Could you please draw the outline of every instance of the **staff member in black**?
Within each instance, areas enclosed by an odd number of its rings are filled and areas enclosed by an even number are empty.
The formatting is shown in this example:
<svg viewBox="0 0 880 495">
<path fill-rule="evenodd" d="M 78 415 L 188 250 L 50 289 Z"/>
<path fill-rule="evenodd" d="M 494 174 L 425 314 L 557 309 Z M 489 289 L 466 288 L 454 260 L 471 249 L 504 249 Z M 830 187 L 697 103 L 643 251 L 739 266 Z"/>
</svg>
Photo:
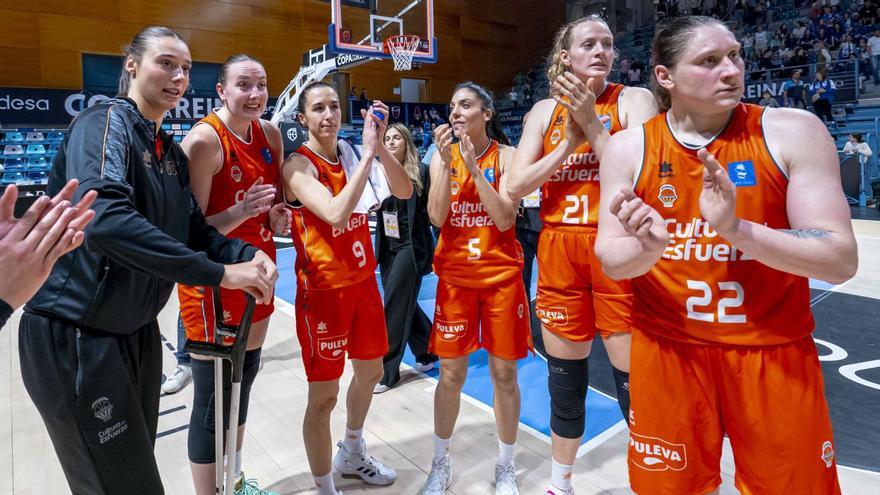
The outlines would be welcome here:
<svg viewBox="0 0 880 495">
<path fill-rule="evenodd" d="M 392 196 L 385 200 L 377 215 L 376 250 L 384 293 L 384 303 L 390 348 L 384 359 L 384 376 L 374 390 L 376 394 L 386 391 L 400 380 L 399 368 L 407 342 L 416 358 L 418 371 L 427 371 L 433 368 L 438 357 L 428 353 L 428 342 L 432 323 L 418 305 L 417 298 L 423 276 L 431 272 L 434 247 L 434 241 L 427 212 L 427 200 L 430 180 L 427 167 L 419 162 L 418 153 L 409 130 L 401 122 L 388 125 L 384 138 L 384 145 L 404 167 L 414 186 L 414 193 L 409 199 L 401 200 Z"/>
<path fill-rule="evenodd" d="M 53 195 L 71 178 L 81 181 L 74 199 L 92 190 L 98 193 L 93 205 L 95 216 L 85 233 L 85 244 L 58 260 L 46 283 L 25 308 L 19 332 L 21 370 L 25 387 L 43 418 L 70 487 L 74 494 L 164 494 L 153 451 L 157 427 L 162 356 L 157 315 L 166 304 L 175 282 L 247 290 L 262 304 L 270 302 L 277 269 L 267 255 L 244 242 L 227 239 L 206 223 L 190 189 L 186 155 L 170 136 L 160 131 L 164 113 L 175 107 L 188 86 L 191 58 L 185 41 L 168 28 L 150 27 L 141 31 L 127 48 L 118 96 L 84 111 L 73 122 L 55 160 L 49 179 L 48 194 Z"/>
</svg>

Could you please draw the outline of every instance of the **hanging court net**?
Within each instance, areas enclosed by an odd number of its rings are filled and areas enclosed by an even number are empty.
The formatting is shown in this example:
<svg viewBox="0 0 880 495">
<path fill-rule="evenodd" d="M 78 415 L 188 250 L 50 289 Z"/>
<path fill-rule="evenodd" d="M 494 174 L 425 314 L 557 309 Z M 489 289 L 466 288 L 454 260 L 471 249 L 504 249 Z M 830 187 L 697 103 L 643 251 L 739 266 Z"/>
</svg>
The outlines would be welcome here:
<svg viewBox="0 0 880 495">
<path fill-rule="evenodd" d="M 404 71 L 411 70 L 412 66 L 413 57 L 419 46 L 420 41 L 420 37 L 415 35 L 398 35 L 385 38 L 383 45 L 385 52 L 391 55 L 394 65 L 394 71 Z"/>
</svg>

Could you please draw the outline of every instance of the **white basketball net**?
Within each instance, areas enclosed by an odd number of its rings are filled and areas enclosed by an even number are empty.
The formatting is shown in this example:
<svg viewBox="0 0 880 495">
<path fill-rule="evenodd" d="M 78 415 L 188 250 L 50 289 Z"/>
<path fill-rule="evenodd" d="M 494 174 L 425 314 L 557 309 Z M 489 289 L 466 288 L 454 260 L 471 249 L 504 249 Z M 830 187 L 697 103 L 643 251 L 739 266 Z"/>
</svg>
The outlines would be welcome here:
<svg viewBox="0 0 880 495">
<path fill-rule="evenodd" d="M 394 65 L 394 71 L 402 71 L 411 70 L 412 66 L 413 57 L 419 46 L 420 41 L 420 37 L 415 35 L 400 35 L 388 37 L 384 42 L 385 50 L 391 55 Z"/>
</svg>

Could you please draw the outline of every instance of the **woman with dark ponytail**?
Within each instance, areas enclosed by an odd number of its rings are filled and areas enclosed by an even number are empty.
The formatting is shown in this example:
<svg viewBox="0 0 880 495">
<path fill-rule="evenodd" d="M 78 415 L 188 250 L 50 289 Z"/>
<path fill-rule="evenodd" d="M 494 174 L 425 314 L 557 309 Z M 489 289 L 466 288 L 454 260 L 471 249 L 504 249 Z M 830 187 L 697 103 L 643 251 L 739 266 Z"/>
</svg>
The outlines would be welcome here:
<svg viewBox="0 0 880 495">
<path fill-rule="evenodd" d="M 449 125 L 440 125 L 435 131 L 438 152 L 433 155 L 430 167 L 432 188 L 429 193 L 428 213 L 434 226 L 442 227 L 434 259 L 434 267 L 438 277 L 437 302 L 430 344 L 431 351 L 441 358 L 441 373 L 434 400 L 434 455 L 430 474 L 420 495 L 441 495 L 451 483 L 449 447 L 459 409 L 461 391 L 467 374 L 469 354 L 481 348 L 488 350 L 490 373 L 495 390 L 494 409 L 499 440 L 499 455 L 495 470 L 495 494 L 514 495 L 518 493 L 513 462 L 520 407 L 520 394 L 517 382 L 517 361 L 525 357 L 532 347 L 528 305 L 521 277 L 523 257 L 514 229 L 517 205 L 506 193 L 506 173 L 514 152 L 513 148 L 500 144 L 498 139 L 506 139 L 499 126 L 491 123 L 496 116 L 491 94 L 479 85 L 468 82 L 457 85 L 450 103 Z M 453 134 L 461 140 L 452 144 Z"/>
<path fill-rule="evenodd" d="M 74 200 L 91 191 L 98 193 L 93 206 L 95 214 L 82 246 L 60 259 L 43 287 L 28 304 L 21 319 L 19 339 L 22 379 L 45 424 L 73 494 L 164 494 L 153 450 L 156 437 L 162 367 L 162 351 L 157 316 L 168 300 L 175 283 L 247 290 L 262 304 L 270 304 L 277 271 L 268 255 L 241 240 L 229 240 L 206 222 L 190 189 L 186 154 L 161 127 L 165 113 L 176 106 L 188 86 L 191 57 L 187 45 L 179 35 L 165 27 L 149 27 L 139 32 L 124 50 L 125 60 L 117 98 L 109 99 L 80 113 L 74 120 L 54 162 L 47 190 L 53 196 L 71 178 L 81 183 Z"/>
</svg>

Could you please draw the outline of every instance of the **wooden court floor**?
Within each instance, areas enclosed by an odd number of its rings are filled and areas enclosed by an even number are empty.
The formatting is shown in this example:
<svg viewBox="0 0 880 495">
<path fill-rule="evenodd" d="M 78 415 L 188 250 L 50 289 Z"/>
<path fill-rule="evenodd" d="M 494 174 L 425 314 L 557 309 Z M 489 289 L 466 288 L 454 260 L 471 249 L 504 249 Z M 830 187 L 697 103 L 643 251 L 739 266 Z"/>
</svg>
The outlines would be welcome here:
<svg viewBox="0 0 880 495">
<path fill-rule="evenodd" d="M 244 444 L 244 470 L 248 477 L 258 477 L 262 486 L 284 494 L 314 492 L 302 443 L 301 421 L 304 413 L 307 385 L 295 336 L 292 306 L 280 300 L 263 353 L 263 367 L 252 392 L 247 433 Z M 18 312 L 0 333 L 0 481 L 0 495 L 55 495 L 69 492 L 46 431 L 21 382 L 17 345 Z M 432 407 L 434 380 L 411 370 L 403 372 L 403 385 L 375 398 L 364 432 L 371 453 L 395 468 L 400 478 L 390 487 L 369 487 L 358 481 L 337 478 L 337 487 L 347 494 L 416 494 L 429 472 L 432 453 Z M 449 494 L 492 494 L 497 445 L 491 411 L 476 401 L 464 400 L 451 449 L 454 482 Z M 159 428 L 156 455 L 168 494 L 193 494 L 186 452 L 186 435 L 192 391 L 190 385 L 177 394 L 161 398 Z M 604 494 L 629 494 L 625 457 L 627 433 L 623 430 L 577 460 L 573 482 L 577 495 Z M 876 299 L 880 293 L 880 221 L 853 220 L 861 252 L 859 274 L 839 291 Z M 548 440 L 521 428 L 518 440 L 516 463 L 521 494 L 543 494 L 550 472 Z M 880 474 L 840 467 L 841 484 L 845 495 L 880 494 Z M 163 332 L 172 345 L 176 343 L 177 300 L 172 300 L 159 317 Z M 734 467 L 728 443 L 724 443 L 722 495 L 739 493 L 733 486 Z M 342 435 L 345 419 L 345 400 L 340 400 L 331 419 L 335 442 Z M 165 350 L 164 373 L 170 375 L 176 363 L 170 350 Z M 342 395 L 351 373 L 346 373 Z"/>
</svg>

